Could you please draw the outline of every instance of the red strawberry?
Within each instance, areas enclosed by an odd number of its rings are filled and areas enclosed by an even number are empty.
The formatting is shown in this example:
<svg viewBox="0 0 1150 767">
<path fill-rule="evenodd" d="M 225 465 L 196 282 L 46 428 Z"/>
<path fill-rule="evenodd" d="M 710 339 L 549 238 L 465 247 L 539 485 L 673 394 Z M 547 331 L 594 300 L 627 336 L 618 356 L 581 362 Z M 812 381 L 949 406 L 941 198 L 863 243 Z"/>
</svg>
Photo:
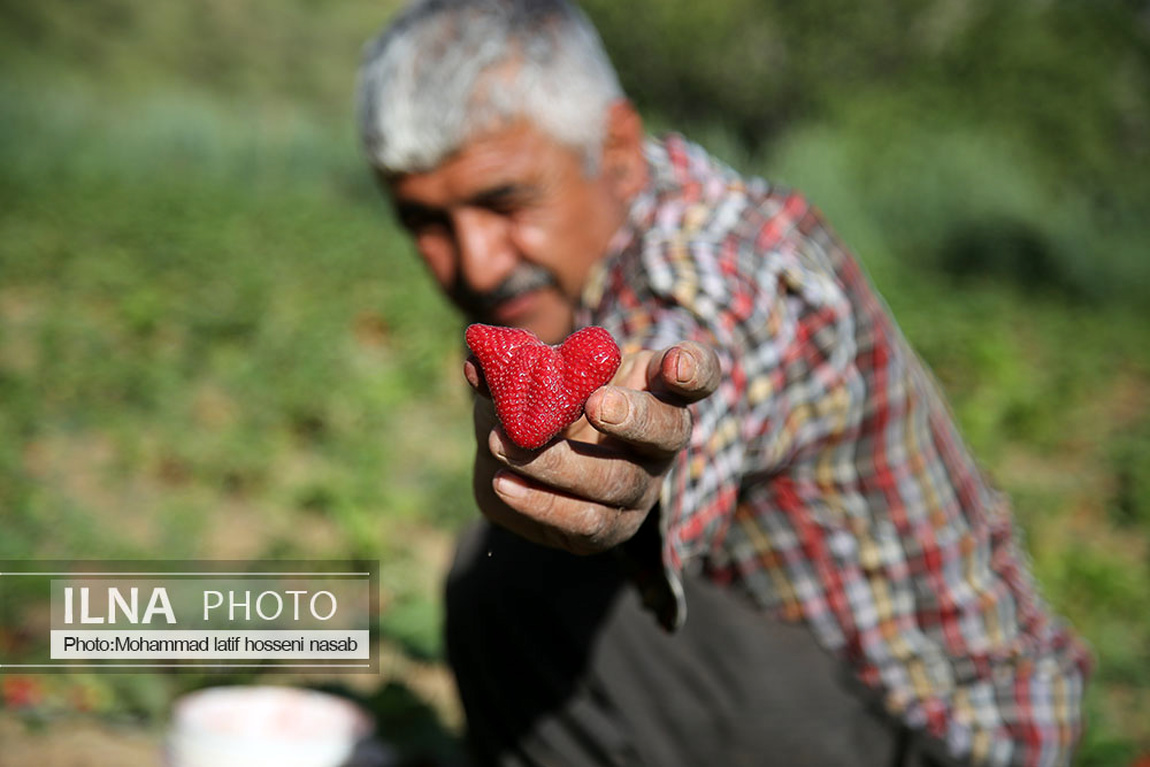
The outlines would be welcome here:
<svg viewBox="0 0 1150 767">
<path fill-rule="evenodd" d="M 466 329 L 466 342 L 478 360 L 495 403 L 497 414 L 508 436 L 519 446 L 529 449 L 540 448 L 581 416 L 585 402 L 592 392 L 609 381 L 621 363 L 621 354 L 610 334 L 601 327 L 586 327 L 572 334 L 560 346 L 549 346 L 528 330 L 478 324 L 473 324 Z"/>
</svg>

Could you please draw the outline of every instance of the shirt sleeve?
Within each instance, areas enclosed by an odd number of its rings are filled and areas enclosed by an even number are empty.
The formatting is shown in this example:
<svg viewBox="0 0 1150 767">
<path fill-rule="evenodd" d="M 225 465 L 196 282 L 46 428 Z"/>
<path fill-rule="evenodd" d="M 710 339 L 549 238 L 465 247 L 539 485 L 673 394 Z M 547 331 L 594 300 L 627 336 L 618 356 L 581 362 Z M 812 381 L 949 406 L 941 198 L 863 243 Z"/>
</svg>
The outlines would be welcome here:
<svg viewBox="0 0 1150 767">
<path fill-rule="evenodd" d="M 687 307 L 666 304 L 651 314 L 642 335 L 621 338 L 625 352 L 641 349 L 660 350 L 689 339 L 710 347 L 718 355 L 721 371 L 720 386 L 711 396 L 690 406 L 693 424 L 690 442 L 675 458 L 663 481 L 659 501 L 643 531 L 643 536 L 623 548 L 624 562 L 640 589 L 645 603 L 663 626 L 671 631 L 681 626 L 687 615 L 680 580 L 685 565 L 701 563 L 709 552 L 718 548 L 737 502 L 748 444 L 743 436 L 758 430 L 750 411 L 742 355 L 729 339 L 722 339 Z"/>
<path fill-rule="evenodd" d="M 759 287 L 737 281 L 698 280 L 704 272 L 720 273 L 715 252 L 708 244 L 648 243 L 642 259 L 616 265 L 604 292 L 604 301 L 593 320 L 610 330 L 626 354 L 643 349 L 660 350 L 686 340 L 694 340 L 715 350 L 722 368 L 719 388 L 709 397 L 690 406 L 694 424 L 689 445 L 678 454 L 665 477 L 659 502 L 643 540 L 625 547 L 621 553 L 647 604 L 664 627 L 675 630 L 686 618 L 679 575 L 687 564 L 697 565 L 719 547 L 735 507 L 749 458 L 770 420 L 777 423 L 778 400 L 771 398 L 761 370 L 755 370 L 757 381 L 749 381 L 747 360 L 757 352 L 748 352 L 745 326 L 756 323 L 777 328 L 781 323 L 768 317 L 782 310 L 763 297 L 752 295 Z M 770 366 L 771 349 L 758 348 L 758 367 Z M 690 263 L 675 258 L 675 254 L 690 251 Z M 653 543 L 650 528 L 657 525 L 658 544 Z"/>
<path fill-rule="evenodd" d="M 675 629 L 687 618 L 679 580 L 685 568 L 706 567 L 724 559 L 723 542 L 745 485 L 769 481 L 820 428 L 812 404 L 825 399 L 828 391 L 841 384 L 851 350 L 850 310 L 839 288 L 810 259 L 817 256 L 803 237 L 777 239 L 766 253 L 730 240 L 648 240 L 632 264 L 617 264 L 604 290 L 605 302 L 596 320 L 615 335 L 625 352 L 646 349 L 659 350 L 685 340 L 695 340 L 716 350 L 721 366 L 721 382 L 715 394 L 691 406 L 693 425 L 691 440 L 674 461 L 663 482 L 658 509 L 658 563 L 650 543 L 623 548 L 629 564 L 646 603 L 665 627 Z"/>
</svg>

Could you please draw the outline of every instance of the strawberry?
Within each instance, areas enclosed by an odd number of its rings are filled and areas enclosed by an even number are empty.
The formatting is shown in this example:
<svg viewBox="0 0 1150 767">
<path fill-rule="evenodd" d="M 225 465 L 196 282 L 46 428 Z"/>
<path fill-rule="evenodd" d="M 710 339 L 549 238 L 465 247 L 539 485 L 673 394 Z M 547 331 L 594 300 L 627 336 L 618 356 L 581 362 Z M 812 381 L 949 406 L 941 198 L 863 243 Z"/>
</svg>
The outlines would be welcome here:
<svg viewBox="0 0 1150 767">
<path fill-rule="evenodd" d="M 610 381 L 621 361 L 621 354 L 610 334 L 602 327 L 587 327 L 575 332 L 558 346 L 546 345 L 530 331 L 492 325 L 472 324 L 466 330 L 466 342 L 476 356 L 494 401 L 497 414 L 508 436 L 520 447 L 534 449 L 541 447 L 582 415 L 585 402 L 593 391 Z"/>
</svg>

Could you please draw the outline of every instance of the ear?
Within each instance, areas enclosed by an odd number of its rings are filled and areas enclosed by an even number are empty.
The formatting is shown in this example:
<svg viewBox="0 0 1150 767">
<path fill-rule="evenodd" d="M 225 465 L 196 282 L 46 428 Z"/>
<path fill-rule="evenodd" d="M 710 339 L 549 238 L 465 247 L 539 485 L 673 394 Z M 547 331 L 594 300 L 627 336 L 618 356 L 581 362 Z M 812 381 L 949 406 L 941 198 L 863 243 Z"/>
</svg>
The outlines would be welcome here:
<svg viewBox="0 0 1150 767">
<path fill-rule="evenodd" d="M 645 137 L 641 118 L 631 102 L 621 99 L 612 104 L 608 112 L 601 167 L 603 177 L 619 199 L 628 202 L 647 185 L 647 164 L 643 149 Z"/>
</svg>

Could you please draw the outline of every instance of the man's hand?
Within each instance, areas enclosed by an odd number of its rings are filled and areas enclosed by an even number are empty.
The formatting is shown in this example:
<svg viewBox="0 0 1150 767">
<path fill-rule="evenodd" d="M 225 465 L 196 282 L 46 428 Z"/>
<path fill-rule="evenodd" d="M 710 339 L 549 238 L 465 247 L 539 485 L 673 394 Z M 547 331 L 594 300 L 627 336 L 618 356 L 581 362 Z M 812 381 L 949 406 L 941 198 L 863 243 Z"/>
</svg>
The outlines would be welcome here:
<svg viewBox="0 0 1150 767">
<path fill-rule="evenodd" d="M 687 406 L 708 396 L 719 386 L 720 366 L 715 351 L 695 342 L 683 342 L 661 352 L 643 351 L 625 357 L 611 384 L 596 390 L 587 401 L 584 417 L 567 429 L 561 438 L 534 452 L 517 447 L 502 431 L 478 369 L 471 359 L 465 365 L 465 375 L 477 394 L 474 415 L 477 445 L 473 484 L 480 510 L 492 521 L 532 541 L 580 554 L 600 553 L 632 537 L 659 498 L 662 480 L 677 453 L 688 444 L 693 420 Z"/>
</svg>

